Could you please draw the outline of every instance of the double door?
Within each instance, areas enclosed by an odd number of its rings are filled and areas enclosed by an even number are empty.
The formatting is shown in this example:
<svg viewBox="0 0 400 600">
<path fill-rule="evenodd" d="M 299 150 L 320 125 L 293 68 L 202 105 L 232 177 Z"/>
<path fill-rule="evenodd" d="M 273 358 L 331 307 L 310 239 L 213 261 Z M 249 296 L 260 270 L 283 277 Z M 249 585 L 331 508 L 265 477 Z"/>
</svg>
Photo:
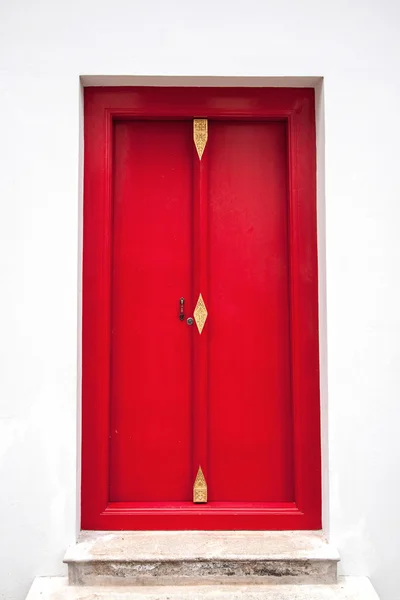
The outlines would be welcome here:
<svg viewBox="0 0 400 600">
<path fill-rule="evenodd" d="M 113 230 L 112 234 L 110 492 L 110 502 L 167 503 L 178 506 L 187 503 L 245 503 L 290 502 L 294 501 L 293 436 L 291 389 L 289 278 L 287 134 L 285 122 L 239 121 L 194 119 L 184 120 L 121 121 L 115 124 L 114 149 Z"/>
<path fill-rule="evenodd" d="M 246 88 L 132 88 L 86 88 L 84 93 L 85 139 L 83 260 L 82 425 L 82 527 L 86 529 L 318 529 L 321 524 L 317 244 L 316 231 L 316 181 L 314 91 L 308 89 Z"/>
</svg>

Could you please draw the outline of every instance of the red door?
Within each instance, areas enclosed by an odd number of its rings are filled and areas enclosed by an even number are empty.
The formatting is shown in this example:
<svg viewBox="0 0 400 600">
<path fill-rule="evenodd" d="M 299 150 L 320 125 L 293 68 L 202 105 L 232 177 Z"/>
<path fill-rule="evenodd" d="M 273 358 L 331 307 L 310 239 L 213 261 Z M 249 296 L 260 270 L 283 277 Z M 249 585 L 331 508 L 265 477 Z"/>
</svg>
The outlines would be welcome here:
<svg viewBox="0 0 400 600">
<path fill-rule="evenodd" d="M 125 501 L 144 502 L 190 500 L 192 439 L 191 426 L 192 344 L 190 328 L 178 319 L 180 297 L 184 296 L 186 306 L 192 306 L 192 192 L 193 188 L 191 129 L 189 121 L 122 121 L 116 124 L 114 132 L 114 183 L 111 300 L 110 487 L 110 500 L 116 502 Z"/>
<path fill-rule="evenodd" d="M 189 90 L 93 90 L 86 90 L 84 281 L 82 527 L 98 529 L 283 529 L 320 527 L 320 502 L 317 293 L 313 97 L 309 90 L 261 91 L 203 90 L 200 100 Z M 271 107 L 259 109 L 253 99 L 272 99 L 284 110 L 289 101 L 295 115 L 270 117 Z M 209 110 L 210 100 L 220 99 L 220 106 L 241 105 L 247 92 L 248 114 L 226 114 L 229 110 Z M 293 130 L 299 98 L 303 101 L 303 115 Z M 307 150 L 305 158 L 295 152 Z M 298 173 L 303 161 L 305 172 Z"/>
<path fill-rule="evenodd" d="M 208 253 L 208 299 L 209 318 L 203 333 L 208 337 L 208 463 L 210 498 L 225 502 L 294 502 L 293 433 L 290 380 L 289 279 L 286 125 L 282 122 L 253 122 L 211 121 L 209 134 L 208 181 L 209 218 Z"/>
</svg>

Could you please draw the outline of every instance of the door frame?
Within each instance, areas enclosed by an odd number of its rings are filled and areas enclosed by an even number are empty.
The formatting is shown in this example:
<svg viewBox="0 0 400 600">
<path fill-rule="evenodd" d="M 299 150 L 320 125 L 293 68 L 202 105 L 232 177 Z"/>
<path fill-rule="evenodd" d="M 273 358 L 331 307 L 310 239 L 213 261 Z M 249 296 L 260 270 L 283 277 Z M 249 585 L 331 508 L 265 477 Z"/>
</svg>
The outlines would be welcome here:
<svg viewBox="0 0 400 600">
<path fill-rule="evenodd" d="M 82 342 L 82 475 L 81 524 L 83 529 L 117 530 L 122 529 L 214 529 L 218 530 L 239 529 L 321 529 L 321 455 L 320 432 L 317 229 L 316 198 L 316 145 L 314 88 L 211 88 L 137 87 L 111 88 L 86 87 L 84 91 L 84 198 Z M 108 502 L 110 377 L 110 308 L 112 209 L 112 161 L 113 121 L 123 119 L 190 119 L 194 117 L 249 120 L 283 120 L 287 123 L 289 196 L 288 201 L 289 224 L 291 345 L 295 487 L 295 503 L 266 503 L 264 507 L 247 505 L 198 505 L 177 507 L 128 503 L 112 503 Z"/>
</svg>

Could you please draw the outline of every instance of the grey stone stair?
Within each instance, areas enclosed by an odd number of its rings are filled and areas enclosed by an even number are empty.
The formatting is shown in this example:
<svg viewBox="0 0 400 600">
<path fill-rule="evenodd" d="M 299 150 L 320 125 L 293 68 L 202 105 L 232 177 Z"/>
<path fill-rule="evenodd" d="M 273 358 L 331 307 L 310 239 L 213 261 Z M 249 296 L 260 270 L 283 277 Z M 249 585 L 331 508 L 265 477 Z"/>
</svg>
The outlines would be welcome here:
<svg viewBox="0 0 400 600">
<path fill-rule="evenodd" d="M 336 584 L 307 584 L 301 585 L 295 584 L 271 585 L 234 585 L 160 586 L 96 586 L 69 586 L 67 578 L 56 577 L 54 578 L 36 578 L 26 600 L 379 600 L 372 586 L 367 578 L 361 577 L 340 578 Z"/>
<path fill-rule="evenodd" d="M 331 584 L 337 582 L 337 564 L 339 557 L 336 550 L 326 541 L 321 532 L 270 532 L 256 531 L 248 532 L 185 531 L 159 532 L 82 532 L 76 544 L 68 549 L 64 560 L 68 564 L 69 584 L 77 586 L 155 585 L 159 586 L 245 584 Z"/>
</svg>

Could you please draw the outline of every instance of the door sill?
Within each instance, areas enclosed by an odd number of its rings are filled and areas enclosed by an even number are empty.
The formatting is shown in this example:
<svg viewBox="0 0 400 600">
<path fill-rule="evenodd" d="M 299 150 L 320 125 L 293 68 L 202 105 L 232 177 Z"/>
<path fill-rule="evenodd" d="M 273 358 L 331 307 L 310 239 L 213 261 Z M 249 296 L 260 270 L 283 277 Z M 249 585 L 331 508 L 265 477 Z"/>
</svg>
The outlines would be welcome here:
<svg viewBox="0 0 400 600">
<path fill-rule="evenodd" d="M 215 503 L 211 502 L 206 504 L 180 503 L 117 503 L 110 503 L 96 516 L 85 522 L 85 529 L 96 530 L 162 530 L 166 531 L 177 530 L 268 530 L 272 531 L 320 529 L 321 525 L 320 519 L 318 514 L 304 512 L 294 503 Z"/>
</svg>

